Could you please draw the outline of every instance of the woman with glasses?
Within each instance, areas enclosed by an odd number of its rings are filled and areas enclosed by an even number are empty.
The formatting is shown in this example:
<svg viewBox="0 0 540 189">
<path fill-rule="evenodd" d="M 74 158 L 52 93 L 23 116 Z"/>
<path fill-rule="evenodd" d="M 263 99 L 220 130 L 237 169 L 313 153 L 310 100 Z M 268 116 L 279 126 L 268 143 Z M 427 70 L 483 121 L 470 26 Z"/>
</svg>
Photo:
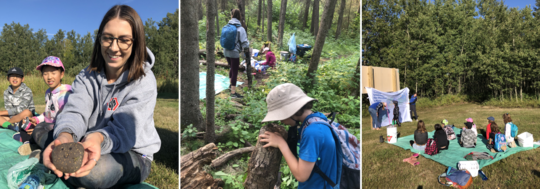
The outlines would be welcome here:
<svg viewBox="0 0 540 189">
<path fill-rule="evenodd" d="M 155 76 L 151 70 L 155 60 L 154 55 L 146 46 L 145 39 L 144 26 L 137 12 L 129 6 L 118 5 L 111 8 L 105 15 L 99 27 L 98 35 L 95 41 L 90 65 L 79 73 L 72 85 L 73 92 L 70 96 L 62 112 L 58 115 L 55 127 L 44 144 L 38 144 L 46 149 L 43 152 L 43 163 L 59 177 L 64 177 L 71 185 L 88 188 L 115 188 L 127 184 L 136 184 L 144 181 L 149 175 L 154 155 L 160 150 L 161 142 L 154 125 L 153 114 L 157 96 L 157 88 Z M 80 142 L 84 148 L 84 156 L 81 169 L 72 173 L 65 173 L 55 168 L 55 162 L 51 162 L 51 153 L 55 147 L 62 143 Z"/>
</svg>

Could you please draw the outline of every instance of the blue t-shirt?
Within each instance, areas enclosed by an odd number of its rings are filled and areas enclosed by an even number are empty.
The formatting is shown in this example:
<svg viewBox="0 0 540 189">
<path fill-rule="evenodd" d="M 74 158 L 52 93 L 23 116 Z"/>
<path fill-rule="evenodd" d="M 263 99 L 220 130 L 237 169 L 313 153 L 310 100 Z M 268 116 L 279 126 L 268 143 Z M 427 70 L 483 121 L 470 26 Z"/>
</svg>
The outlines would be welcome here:
<svg viewBox="0 0 540 189">
<path fill-rule="evenodd" d="M 369 108 L 373 108 L 373 109 L 377 110 L 377 106 L 382 102 L 375 102 L 377 103 L 373 103 L 373 104 L 369 106 Z"/>
<path fill-rule="evenodd" d="M 306 127 L 303 133 L 300 141 L 299 158 L 305 161 L 314 162 L 329 178 L 333 179 L 336 184 L 338 182 L 334 180 L 337 176 L 337 158 L 336 145 L 333 137 L 332 132 L 328 126 L 321 124 L 315 124 L 315 123 Z M 318 174 L 313 172 L 310 177 L 306 182 L 299 182 L 298 189 L 329 189 L 333 188 Z M 315 113 L 305 118 L 307 119 L 313 116 L 321 117 L 320 114 L 324 119 L 324 115 L 320 113 Z"/>
</svg>

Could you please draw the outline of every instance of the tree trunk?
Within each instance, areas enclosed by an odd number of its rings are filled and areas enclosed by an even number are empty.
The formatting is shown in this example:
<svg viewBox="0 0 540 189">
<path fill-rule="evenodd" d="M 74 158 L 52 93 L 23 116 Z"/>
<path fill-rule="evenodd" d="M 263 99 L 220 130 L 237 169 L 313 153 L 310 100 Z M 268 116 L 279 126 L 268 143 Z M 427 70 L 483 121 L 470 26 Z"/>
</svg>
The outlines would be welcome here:
<svg viewBox="0 0 540 189">
<path fill-rule="evenodd" d="M 341 30 L 343 19 L 343 15 L 345 8 L 346 4 L 346 0 L 341 0 L 339 14 L 335 36 L 336 39 L 338 39 L 341 32 Z"/>
<path fill-rule="evenodd" d="M 263 0 L 261 1 L 263 1 L 263 5 L 261 6 L 263 6 L 262 11 L 264 11 L 264 13 L 262 15 L 262 29 L 261 31 L 264 35 L 265 29 L 264 29 L 265 27 L 265 21 L 266 11 L 265 6 L 266 8 L 265 3 L 267 1 Z M 263 40 L 262 41 L 264 42 L 265 35 L 262 36 Z"/>
<path fill-rule="evenodd" d="M 269 189 L 273 188 L 277 180 L 279 170 L 282 157 L 281 151 L 277 148 L 269 147 L 264 149 L 263 146 L 267 143 L 263 143 L 258 140 L 255 149 L 252 153 L 249 161 L 247 173 L 247 177 L 244 183 L 244 187 L 249 189 L 256 188 L 264 188 Z M 287 137 L 287 133 L 283 126 L 268 124 L 260 129 L 260 134 L 262 134 L 266 131 L 274 132 L 278 132 L 286 141 Z"/>
<path fill-rule="evenodd" d="M 350 20 L 352 19 L 350 19 L 352 12 L 352 6 L 354 1 L 351 1 L 349 9 L 349 13 L 347 17 L 347 24 L 346 31 L 348 31 L 350 24 Z"/>
<path fill-rule="evenodd" d="M 278 39 L 279 47 L 282 48 L 283 35 L 284 31 L 285 23 L 285 18 L 287 7 L 287 0 L 282 0 L 281 4 L 280 13 L 280 17 L 278 33 Z"/>
<path fill-rule="evenodd" d="M 257 147 L 253 146 L 250 146 L 252 147 L 247 147 L 238 149 L 231 151 L 228 152 L 213 160 L 210 166 L 210 167 L 214 169 L 218 168 L 222 166 L 226 163 L 232 158 L 245 153 L 251 153 Z"/>
<path fill-rule="evenodd" d="M 216 147 L 214 143 L 210 143 L 203 147 L 199 148 L 199 149 L 181 157 L 181 170 L 180 177 L 182 189 L 198 189 L 202 188 L 207 189 L 220 189 L 225 183 L 220 179 L 213 179 L 212 175 L 209 174 L 203 171 L 203 166 L 210 164 L 212 160 L 216 157 L 215 151 L 214 150 Z M 193 9 L 194 11 L 197 9 Z"/>
<path fill-rule="evenodd" d="M 247 31 L 248 27 L 247 29 L 247 22 L 246 22 L 244 0 L 236 0 L 237 2 L 237 6 L 241 13 L 242 20 L 240 20 L 241 24 L 244 29 L 246 33 L 246 36 L 248 36 Z"/>
<path fill-rule="evenodd" d="M 221 34 L 220 32 L 219 17 L 219 12 L 217 8 L 215 9 L 216 15 L 216 34 Z M 214 0 L 216 4 L 216 8 L 217 6 L 217 1 L 219 0 Z"/>
<path fill-rule="evenodd" d="M 199 0 L 198 3 L 198 20 L 202 20 L 203 18 L 203 10 L 202 6 L 203 0 Z"/>
<path fill-rule="evenodd" d="M 308 69 L 307 76 L 309 78 L 313 78 L 317 70 L 325 40 L 327 34 L 329 29 L 332 22 L 335 7 L 336 3 L 337 0 L 327 0 L 325 6 L 322 19 L 320 30 L 318 35 L 317 35 L 315 44 L 313 50 L 311 61 Z M 315 79 L 312 80 L 312 85 L 316 84 L 315 83 Z M 315 2 L 317 1 L 319 0 L 315 0 Z"/>
<path fill-rule="evenodd" d="M 519 101 L 517 90 L 517 87 L 516 86 L 514 87 L 515 95 L 516 102 L 520 102 Z"/>
<path fill-rule="evenodd" d="M 314 0 L 313 6 L 312 23 L 311 28 L 312 28 L 311 32 L 313 35 L 313 36 L 317 37 L 317 33 L 319 32 L 319 0 Z M 326 12 L 326 7 L 325 10 Z M 331 20 L 330 23 L 331 25 Z M 324 12 L 323 13 L 324 15 Z M 333 18 L 333 15 L 332 16 Z"/>
<path fill-rule="evenodd" d="M 197 4 L 195 0 L 187 0 L 185 1 L 181 1 L 181 5 L 183 8 L 181 12 L 181 31 L 191 31 L 189 32 L 181 32 L 181 38 L 186 40 L 181 40 L 181 92 L 181 126 L 184 127 L 191 124 L 200 131 L 205 131 L 205 126 L 199 106 L 199 82 L 198 75 L 199 71 L 198 54 L 199 49 L 198 32 L 198 21 L 195 19 L 197 10 Z"/>
<path fill-rule="evenodd" d="M 357 65 L 356 64 L 355 74 L 354 74 L 352 79 L 353 83 L 359 84 L 357 86 L 353 87 L 353 92 L 352 90 L 351 96 L 358 97 L 359 97 L 360 91 L 360 64 L 361 60 L 359 58 Z"/>
<path fill-rule="evenodd" d="M 268 0 L 267 3 L 267 39 L 268 37 L 267 41 L 273 42 L 272 37 L 272 0 Z"/>
<path fill-rule="evenodd" d="M 206 85 L 206 126 L 205 143 L 215 143 L 215 90 L 213 85 L 215 78 L 215 39 L 214 22 L 215 11 L 216 7 L 215 2 L 208 0 L 207 7 L 208 11 L 206 13 L 207 19 L 206 42 L 207 72 L 206 77 L 207 83 L 210 83 L 210 85 Z"/>
<path fill-rule="evenodd" d="M 304 9 L 302 13 L 302 19 L 300 21 L 301 25 L 300 30 L 304 30 L 307 26 L 307 22 L 309 15 L 310 5 L 312 0 L 306 0 L 305 2 Z"/>
<path fill-rule="evenodd" d="M 221 0 L 221 12 L 227 12 L 226 6 L 227 4 L 227 0 Z"/>
<path fill-rule="evenodd" d="M 260 28 L 261 24 L 261 15 L 262 9 L 261 11 L 262 6 L 262 2 L 263 4 L 262 0 L 259 0 L 257 12 L 257 24 Z"/>
</svg>

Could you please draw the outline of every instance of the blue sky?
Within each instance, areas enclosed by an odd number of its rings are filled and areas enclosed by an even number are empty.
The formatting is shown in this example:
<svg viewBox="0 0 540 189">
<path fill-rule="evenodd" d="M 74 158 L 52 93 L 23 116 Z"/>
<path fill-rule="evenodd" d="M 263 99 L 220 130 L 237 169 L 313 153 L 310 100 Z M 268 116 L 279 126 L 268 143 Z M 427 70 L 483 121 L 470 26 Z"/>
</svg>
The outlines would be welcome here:
<svg viewBox="0 0 540 189">
<path fill-rule="evenodd" d="M 89 1 L 71 0 L 0 0 L 0 18 L 1 30 L 5 24 L 18 23 L 22 25 L 29 24 L 30 28 L 35 32 L 41 29 L 45 29 L 50 38 L 60 30 L 69 31 L 73 30 L 82 36 L 87 34 L 87 32 L 93 33 L 94 30 L 99 28 L 99 25 L 106 12 L 113 6 L 119 4 L 125 4 L 130 6 L 136 10 L 144 23 L 149 17 L 156 21 L 160 21 L 165 17 L 167 13 L 174 13 L 179 6 L 179 0 L 155 0 L 151 1 L 135 0 L 93 0 Z"/>
<path fill-rule="evenodd" d="M 530 5 L 530 7 L 532 10 L 535 5 L 535 0 L 505 0 L 504 3 L 506 6 L 507 4 L 509 8 L 512 7 L 518 7 L 518 9 L 522 9 L 526 7 L 528 5 Z"/>
</svg>

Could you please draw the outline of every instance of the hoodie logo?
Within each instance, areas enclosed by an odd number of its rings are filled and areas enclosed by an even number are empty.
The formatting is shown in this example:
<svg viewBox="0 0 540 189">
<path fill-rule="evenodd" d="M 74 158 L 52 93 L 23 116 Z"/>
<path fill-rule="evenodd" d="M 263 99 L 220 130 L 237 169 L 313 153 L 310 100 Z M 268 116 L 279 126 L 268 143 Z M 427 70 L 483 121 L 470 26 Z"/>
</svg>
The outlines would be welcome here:
<svg viewBox="0 0 540 189">
<path fill-rule="evenodd" d="M 108 108 L 107 110 L 111 111 L 115 111 L 117 109 L 118 105 L 119 105 L 116 97 L 113 97 L 108 104 Z"/>
</svg>

